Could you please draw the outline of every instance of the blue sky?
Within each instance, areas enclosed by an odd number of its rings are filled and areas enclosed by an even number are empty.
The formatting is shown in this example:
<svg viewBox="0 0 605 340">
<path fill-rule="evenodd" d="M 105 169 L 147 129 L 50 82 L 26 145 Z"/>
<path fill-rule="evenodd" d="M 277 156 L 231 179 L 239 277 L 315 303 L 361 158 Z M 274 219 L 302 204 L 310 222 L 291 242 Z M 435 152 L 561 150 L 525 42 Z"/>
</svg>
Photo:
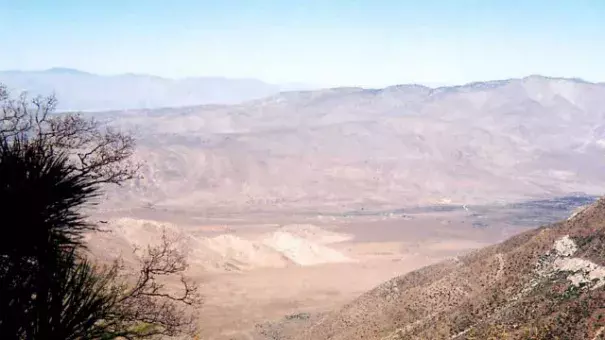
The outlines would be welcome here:
<svg viewBox="0 0 605 340">
<path fill-rule="evenodd" d="M 395 0 L 217 0 L 213 1 L 193 0 L 0 0 L 0 69 L 44 69 L 52 67 L 70 67 L 101 74 L 144 73 L 168 77 L 207 76 L 248 77 L 273 82 L 302 82 L 323 85 L 347 85 L 380 86 L 401 83 L 448 84 L 540 74 L 551 76 L 578 77 L 593 81 L 605 81 L 605 0 L 429 0 L 417 1 Z"/>
</svg>

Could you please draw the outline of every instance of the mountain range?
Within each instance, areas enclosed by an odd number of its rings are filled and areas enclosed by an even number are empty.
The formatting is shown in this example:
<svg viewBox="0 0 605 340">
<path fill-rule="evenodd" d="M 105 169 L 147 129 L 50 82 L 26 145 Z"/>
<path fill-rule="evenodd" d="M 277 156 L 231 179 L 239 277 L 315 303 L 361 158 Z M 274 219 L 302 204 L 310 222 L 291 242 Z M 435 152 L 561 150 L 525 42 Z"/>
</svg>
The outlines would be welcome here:
<svg viewBox="0 0 605 340">
<path fill-rule="evenodd" d="M 179 79 L 173 79 L 141 74 L 125 74 L 110 76 L 103 76 L 68 68 L 54 68 L 40 71 L 0 71 L 0 81 L 16 92 L 27 91 L 33 95 L 45 95 L 54 94 L 60 99 L 58 107 L 59 111 L 84 111 L 145 108 L 176 107 L 205 104 L 220 104 L 235 103 L 264 97 L 286 90 L 301 89 L 309 87 L 301 84 L 271 84 L 255 79 L 233 79 L 217 77 L 195 77 Z"/>
<path fill-rule="evenodd" d="M 419 85 L 399 85 L 380 89 L 346 88 L 285 92 L 235 105 L 212 105 L 146 110 L 121 110 L 89 114 L 134 133 L 139 143 L 137 157 L 145 162 L 140 177 L 119 194 L 118 206 L 144 205 L 216 214 L 258 211 L 298 212 L 315 214 L 392 209 L 421 205 L 450 204 L 489 204 L 567 195 L 571 193 L 601 194 L 605 189 L 605 85 L 570 79 L 531 76 L 526 78 L 476 83 L 453 87 L 430 88 Z"/>
<path fill-rule="evenodd" d="M 72 69 L 57 68 L 38 72 L 0 71 L 0 81 L 13 89 L 28 89 L 34 94 L 57 94 L 60 110 L 87 110 L 86 114 L 133 132 L 138 142 L 136 157 L 143 162 L 141 177 L 132 182 L 110 201 L 117 207 L 159 207 L 208 213 L 291 212 L 322 214 L 385 210 L 420 205 L 451 204 L 489 204 L 567 195 L 571 193 L 600 194 L 605 188 L 604 164 L 605 136 L 605 85 L 580 80 L 538 76 L 473 83 L 457 86 L 432 88 L 415 84 L 406 84 L 377 89 L 349 87 L 301 91 L 248 79 L 194 78 L 176 80 L 143 75 L 100 76 Z"/>
<path fill-rule="evenodd" d="M 523 78 L 474 83 L 460 86 L 433 88 L 411 84 L 378 89 L 346 88 L 283 92 L 233 105 L 220 104 L 158 109 L 121 109 L 85 114 L 134 134 L 138 142 L 135 158 L 142 162 L 141 176 L 112 192 L 103 208 L 115 210 L 145 208 L 203 217 L 240 215 L 236 221 L 250 221 L 258 213 L 342 216 L 362 212 L 366 214 L 403 211 L 411 207 L 484 206 L 579 193 L 600 196 L 605 189 L 605 85 L 570 79 L 531 76 Z M 600 200 L 563 221 L 524 232 L 502 243 L 464 254 L 392 279 L 327 313 L 288 315 L 284 321 L 259 325 L 259 339 L 321 340 L 356 339 L 394 340 L 413 339 L 604 339 L 605 319 L 603 314 L 605 267 L 603 248 L 605 225 L 605 200 Z M 223 258 L 224 244 L 263 252 L 263 259 L 280 268 L 293 264 L 291 252 L 274 253 L 292 243 L 280 232 L 263 239 L 263 246 L 230 236 L 211 237 L 192 244 L 194 249 L 215 249 L 201 264 L 214 263 Z M 253 257 L 239 251 L 240 266 Z M 219 268 L 232 267 L 231 262 L 219 262 Z M 149 226 L 140 222 L 140 231 Z"/>
</svg>

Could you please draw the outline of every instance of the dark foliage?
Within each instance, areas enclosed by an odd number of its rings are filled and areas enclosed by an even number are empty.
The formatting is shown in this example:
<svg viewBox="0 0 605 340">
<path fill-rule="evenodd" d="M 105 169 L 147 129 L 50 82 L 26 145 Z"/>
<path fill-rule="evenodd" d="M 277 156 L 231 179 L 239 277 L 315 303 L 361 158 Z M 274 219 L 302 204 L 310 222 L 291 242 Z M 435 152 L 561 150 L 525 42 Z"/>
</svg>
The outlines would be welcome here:
<svg viewBox="0 0 605 340">
<path fill-rule="evenodd" d="M 134 145 L 132 138 L 109 129 L 101 130 L 96 122 L 73 115 L 53 115 L 55 98 L 37 98 L 29 102 L 24 95 L 12 101 L 0 85 L 0 226 L 2 233 L 0 240 L 0 339 L 114 339 L 118 337 L 130 339 L 194 332 L 194 320 L 187 312 L 187 308 L 199 302 L 195 287 L 181 275 L 186 268 L 184 258 L 166 237 L 159 246 L 148 248 L 141 258 L 141 267 L 138 273 L 129 271 L 117 261 L 111 266 L 95 266 L 82 255 L 84 233 L 95 230 L 97 226 L 88 222 L 82 208 L 92 205 L 103 183 L 119 184 L 135 175 L 136 167 L 127 162 Z M 180 279 L 183 295 L 175 295 L 173 290 L 167 290 L 161 282 L 174 276 Z"/>
<path fill-rule="evenodd" d="M 1 338 L 5 339 L 12 335 L 23 333 L 23 338 L 35 338 L 38 333 L 45 334 L 51 331 L 52 327 L 50 323 L 58 321 L 49 319 L 51 296 L 53 285 L 63 283 L 58 281 L 56 276 L 71 268 L 74 263 L 72 254 L 80 243 L 82 232 L 92 229 L 78 209 L 96 194 L 97 185 L 81 176 L 74 176 L 69 169 L 67 157 L 62 154 L 53 155 L 37 141 L 31 142 L 21 138 L 10 141 L 0 140 L 0 211 L 2 218 L 2 229 L 3 236 L 0 240 L 0 288 L 2 293 L 0 299 L 0 313 L 2 317 L 0 329 Z"/>
<path fill-rule="evenodd" d="M 67 157 L 62 154 L 52 155 L 36 142 L 32 143 L 20 140 L 9 143 L 0 140 L 0 208 L 2 212 L 4 238 L 0 239 L 0 253 L 27 256 L 33 256 L 45 251 L 49 244 L 58 245 L 73 245 L 79 243 L 82 232 L 95 228 L 87 223 L 78 209 L 95 197 L 98 187 L 84 176 L 74 176 L 67 163 Z"/>
<path fill-rule="evenodd" d="M 62 152 L 68 159 L 68 165 L 73 175 L 86 176 L 88 180 L 98 184 L 103 183 L 121 184 L 125 181 L 134 177 L 139 168 L 139 164 L 132 163 L 130 159 L 134 151 L 135 142 L 132 136 L 108 126 L 104 126 L 93 118 L 89 119 L 74 113 L 55 114 L 57 100 L 54 96 L 29 98 L 23 93 L 15 99 L 11 97 L 5 86 L 0 83 L 0 139 L 9 143 L 16 141 L 36 142 L 39 147 L 44 148 L 49 154 L 56 155 Z"/>
</svg>

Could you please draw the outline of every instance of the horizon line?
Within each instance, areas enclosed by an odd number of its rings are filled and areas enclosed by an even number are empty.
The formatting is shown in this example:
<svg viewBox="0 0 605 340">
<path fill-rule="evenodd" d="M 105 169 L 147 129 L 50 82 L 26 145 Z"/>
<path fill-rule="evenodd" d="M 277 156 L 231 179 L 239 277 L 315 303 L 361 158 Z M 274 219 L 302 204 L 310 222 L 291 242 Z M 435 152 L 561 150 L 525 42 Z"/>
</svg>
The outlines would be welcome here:
<svg viewBox="0 0 605 340">
<path fill-rule="evenodd" d="M 551 76 L 535 73 L 520 77 L 513 77 L 497 79 L 477 80 L 467 82 L 455 83 L 428 82 L 424 84 L 420 82 L 405 82 L 382 86 L 346 85 L 329 85 L 311 84 L 299 81 L 290 81 L 282 83 L 278 83 L 268 82 L 262 79 L 253 77 L 229 77 L 217 75 L 209 75 L 178 77 L 168 77 L 146 73 L 137 73 L 129 72 L 110 74 L 105 74 L 90 72 L 74 68 L 57 66 L 44 69 L 18 69 L 0 70 L 0 73 L 59 73 L 78 75 L 87 75 L 105 78 L 114 77 L 132 76 L 137 77 L 148 77 L 166 80 L 182 80 L 203 79 L 253 81 L 261 82 L 270 85 L 299 85 L 309 87 L 308 89 L 279 91 L 286 92 L 311 91 L 321 89 L 329 89 L 356 88 L 370 90 L 377 90 L 400 86 L 418 86 L 435 90 L 445 88 L 467 87 L 475 85 L 504 82 L 518 80 L 523 80 L 536 77 L 553 80 L 565 80 L 589 84 L 601 85 L 605 84 L 603 81 L 589 81 L 579 77 Z"/>
</svg>

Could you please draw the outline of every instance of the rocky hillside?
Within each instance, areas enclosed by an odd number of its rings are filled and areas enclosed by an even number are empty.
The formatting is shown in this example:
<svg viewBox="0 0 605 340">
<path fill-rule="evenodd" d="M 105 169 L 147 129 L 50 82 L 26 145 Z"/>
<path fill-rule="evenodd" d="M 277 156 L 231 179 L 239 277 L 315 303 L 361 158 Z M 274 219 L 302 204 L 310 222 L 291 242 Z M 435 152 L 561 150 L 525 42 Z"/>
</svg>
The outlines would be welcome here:
<svg viewBox="0 0 605 340">
<path fill-rule="evenodd" d="M 302 340 L 372 339 L 381 340 L 418 339 L 605 339 L 605 199 L 601 200 L 562 222 L 527 232 L 512 238 L 505 242 L 390 280 L 340 309 L 329 314 L 295 338 Z"/>
<path fill-rule="evenodd" d="M 576 192 L 599 194 L 605 191 L 604 159 L 605 137 L 605 85 L 570 79 L 558 79 L 534 76 L 525 78 L 434 89 L 415 85 L 394 86 L 381 89 L 341 88 L 313 91 L 282 93 L 269 98 L 230 106 L 207 106 L 154 110 L 138 110 L 95 113 L 96 117 L 135 131 L 138 143 L 137 157 L 143 161 L 142 177 L 128 184 L 126 190 L 111 200 L 118 207 L 147 206 L 195 211 L 204 206 L 204 214 L 229 214 L 270 211 L 315 213 L 384 210 L 420 205 L 447 203 L 461 205 L 523 200 L 567 195 Z"/>
</svg>

